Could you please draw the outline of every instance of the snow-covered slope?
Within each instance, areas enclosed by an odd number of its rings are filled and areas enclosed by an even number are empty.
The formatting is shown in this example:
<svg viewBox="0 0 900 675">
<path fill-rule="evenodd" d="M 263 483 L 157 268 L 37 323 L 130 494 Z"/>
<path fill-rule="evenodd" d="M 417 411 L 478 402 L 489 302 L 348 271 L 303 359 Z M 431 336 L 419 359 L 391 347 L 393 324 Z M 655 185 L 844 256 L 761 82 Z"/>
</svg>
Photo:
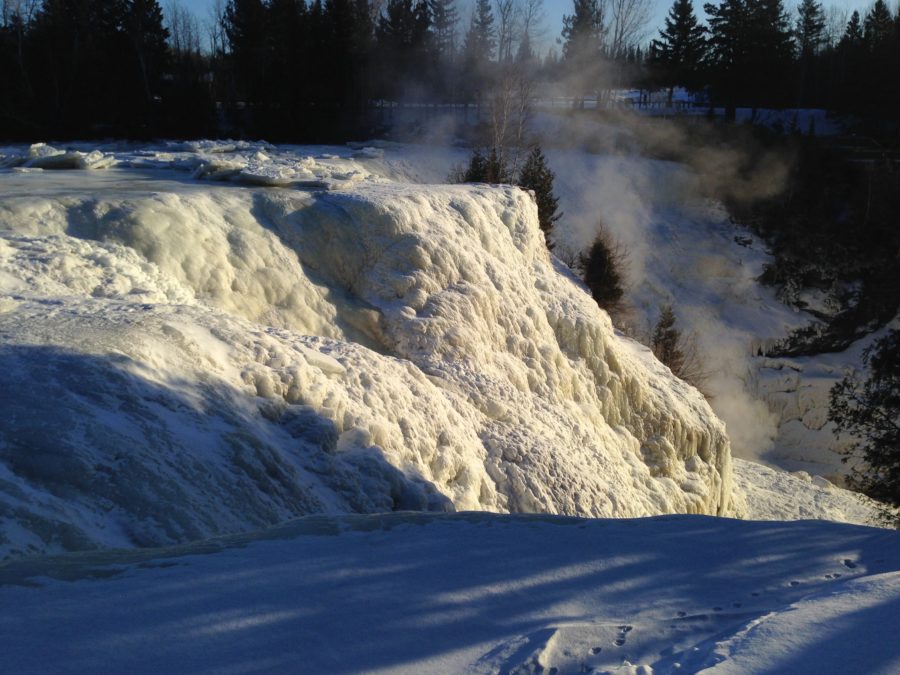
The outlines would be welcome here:
<svg viewBox="0 0 900 675">
<path fill-rule="evenodd" d="M 13 562 L 0 568 L 0 606 L 16 609 L 0 614 L 0 650 L 6 671 L 22 674 L 56 672 L 124 673 L 557 673 L 782 673 L 818 675 L 825 673 L 897 673 L 900 665 L 897 641 L 900 598 L 900 533 L 824 522 L 746 522 L 698 516 L 673 516 L 619 521 L 481 514 L 401 514 L 304 518 L 268 532 L 165 550 L 101 552 Z"/>
<path fill-rule="evenodd" d="M 640 345 L 615 334 L 607 317 L 545 249 L 531 196 L 515 188 L 412 185 L 390 179 L 409 170 L 371 150 L 311 156 L 298 149 L 197 147 L 62 154 L 45 147 L 7 151 L 0 183 L 0 511 L 2 555 L 108 546 L 158 545 L 253 529 L 307 513 L 366 512 L 406 509 L 528 511 L 599 516 L 636 516 L 670 512 L 724 514 L 731 510 L 731 466 L 726 432 L 701 395 L 675 378 Z M 93 167 L 103 170 L 46 171 L 52 167 Z"/>
</svg>

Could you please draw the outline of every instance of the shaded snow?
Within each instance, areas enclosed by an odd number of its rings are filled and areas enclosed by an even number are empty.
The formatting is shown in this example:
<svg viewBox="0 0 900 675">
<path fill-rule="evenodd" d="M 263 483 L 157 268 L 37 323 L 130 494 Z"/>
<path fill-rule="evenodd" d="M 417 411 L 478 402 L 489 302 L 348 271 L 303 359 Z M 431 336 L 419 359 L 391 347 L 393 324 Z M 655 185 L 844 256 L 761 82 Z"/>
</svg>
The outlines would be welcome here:
<svg viewBox="0 0 900 675">
<path fill-rule="evenodd" d="M 535 516 L 389 514 L 380 516 L 308 517 L 263 533 L 163 550 L 104 552 L 14 562 L 0 568 L 0 605 L 17 608 L 0 616 L 0 649 L 9 672 L 176 673 L 186 672 L 470 673 L 545 672 L 568 673 L 831 672 L 894 673 L 900 666 L 896 642 L 900 596 L 900 533 L 824 522 L 757 523 L 688 515 L 614 521 Z"/>
</svg>

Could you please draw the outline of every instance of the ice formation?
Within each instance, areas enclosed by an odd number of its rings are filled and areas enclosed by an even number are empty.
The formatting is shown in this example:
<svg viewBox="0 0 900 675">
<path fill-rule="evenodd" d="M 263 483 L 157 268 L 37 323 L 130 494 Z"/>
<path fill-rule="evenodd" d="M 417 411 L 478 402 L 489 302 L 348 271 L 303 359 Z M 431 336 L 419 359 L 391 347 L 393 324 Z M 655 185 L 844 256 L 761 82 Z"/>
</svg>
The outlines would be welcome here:
<svg viewBox="0 0 900 675">
<path fill-rule="evenodd" d="M 51 168 L 33 159 L 69 156 L 54 167 L 106 166 L 103 171 L 0 171 L 0 485 L 0 555 L 106 546 L 156 545 L 251 529 L 307 513 L 374 512 L 398 509 L 528 511 L 595 516 L 635 516 L 671 512 L 731 514 L 731 457 L 724 427 L 698 392 L 677 379 L 642 346 L 615 333 L 608 318 L 545 248 L 530 194 L 511 187 L 416 185 L 399 180 L 409 168 L 374 149 L 328 151 L 238 144 L 56 151 L 45 148 L 0 150 L 5 167 Z"/>
</svg>

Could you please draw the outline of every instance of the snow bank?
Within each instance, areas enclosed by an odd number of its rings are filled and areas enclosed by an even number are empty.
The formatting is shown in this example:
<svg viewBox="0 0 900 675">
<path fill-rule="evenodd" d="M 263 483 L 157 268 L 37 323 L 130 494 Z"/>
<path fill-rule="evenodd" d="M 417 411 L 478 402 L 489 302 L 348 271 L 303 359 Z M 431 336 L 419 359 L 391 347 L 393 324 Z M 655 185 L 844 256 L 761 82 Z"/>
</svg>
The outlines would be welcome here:
<svg viewBox="0 0 900 675">
<path fill-rule="evenodd" d="M 412 185 L 388 179 L 408 170 L 372 152 L 312 153 L 254 145 L 237 148 L 102 149 L 118 166 L 103 172 L 0 173 L 0 389 L 7 421 L 0 430 L 0 497 L 4 555 L 105 545 L 163 544 L 258 527 L 306 513 L 408 509 L 526 511 L 603 516 L 636 516 L 667 512 L 726 513 L 730 508 L 731 466 L 726 432 L 699 393 L 677 380 L 641 346 L 619 336 L 582 288 L 547 255 L 530 195 L 513 188 Z M 323 190 L 303 189 L 299 174 L 328 186 Z M 245 188 L 191 178 L 203 178 L 238 180 Z M 246 187 L 251 182 L 278 183 L 289 189 Z"/>
</svg>

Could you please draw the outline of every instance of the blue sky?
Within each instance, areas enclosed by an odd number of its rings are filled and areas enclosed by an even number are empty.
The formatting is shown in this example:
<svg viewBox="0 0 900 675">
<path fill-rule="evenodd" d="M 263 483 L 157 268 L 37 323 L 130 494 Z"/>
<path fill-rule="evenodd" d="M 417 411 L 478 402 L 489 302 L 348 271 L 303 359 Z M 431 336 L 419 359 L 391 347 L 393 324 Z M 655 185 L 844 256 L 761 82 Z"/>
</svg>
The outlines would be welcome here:
<svg viewBox="0 0 900 675">
<path fill-rule="evenodd" d="M 543 0 L 546 15 L 544 44 L 548 46 L 554 44 L 561 31 L 563 14 L 572 13 L 572 0 Z M 651 18 L 648 24 L 647 40 L 656 36 L 658 28 L 662 27 L 664 19 L 672 4 L 672 0 L 652 0 Z M 862 14 L 875 1 L 845 0 L 819 0 L 825 8 L 833 6 L 849 11 L 859 9 Z M 190 10 L 200 19 L 205 21 L 209 15 L 209 9 L 213 4 L 213 0 L 176 0 L 184 7 Z M 474 0 L 457 0 L 457 5 L 463 18 L 463 26 L 468 19 L 470 7 L 474 5 Z M 700 19 L 704 19 L 702 8 L 704 0 L 694 0 L 695 11 Z M 794 16 L 798 2 L 794 0 L 784 0 L 789 12 Z M 896 9 L 897 0 L 887 0 L 890 7 Z M 161 4 L 165 7 L 169 4 L 169 0 L 161 0 Z"/>
</svg>

